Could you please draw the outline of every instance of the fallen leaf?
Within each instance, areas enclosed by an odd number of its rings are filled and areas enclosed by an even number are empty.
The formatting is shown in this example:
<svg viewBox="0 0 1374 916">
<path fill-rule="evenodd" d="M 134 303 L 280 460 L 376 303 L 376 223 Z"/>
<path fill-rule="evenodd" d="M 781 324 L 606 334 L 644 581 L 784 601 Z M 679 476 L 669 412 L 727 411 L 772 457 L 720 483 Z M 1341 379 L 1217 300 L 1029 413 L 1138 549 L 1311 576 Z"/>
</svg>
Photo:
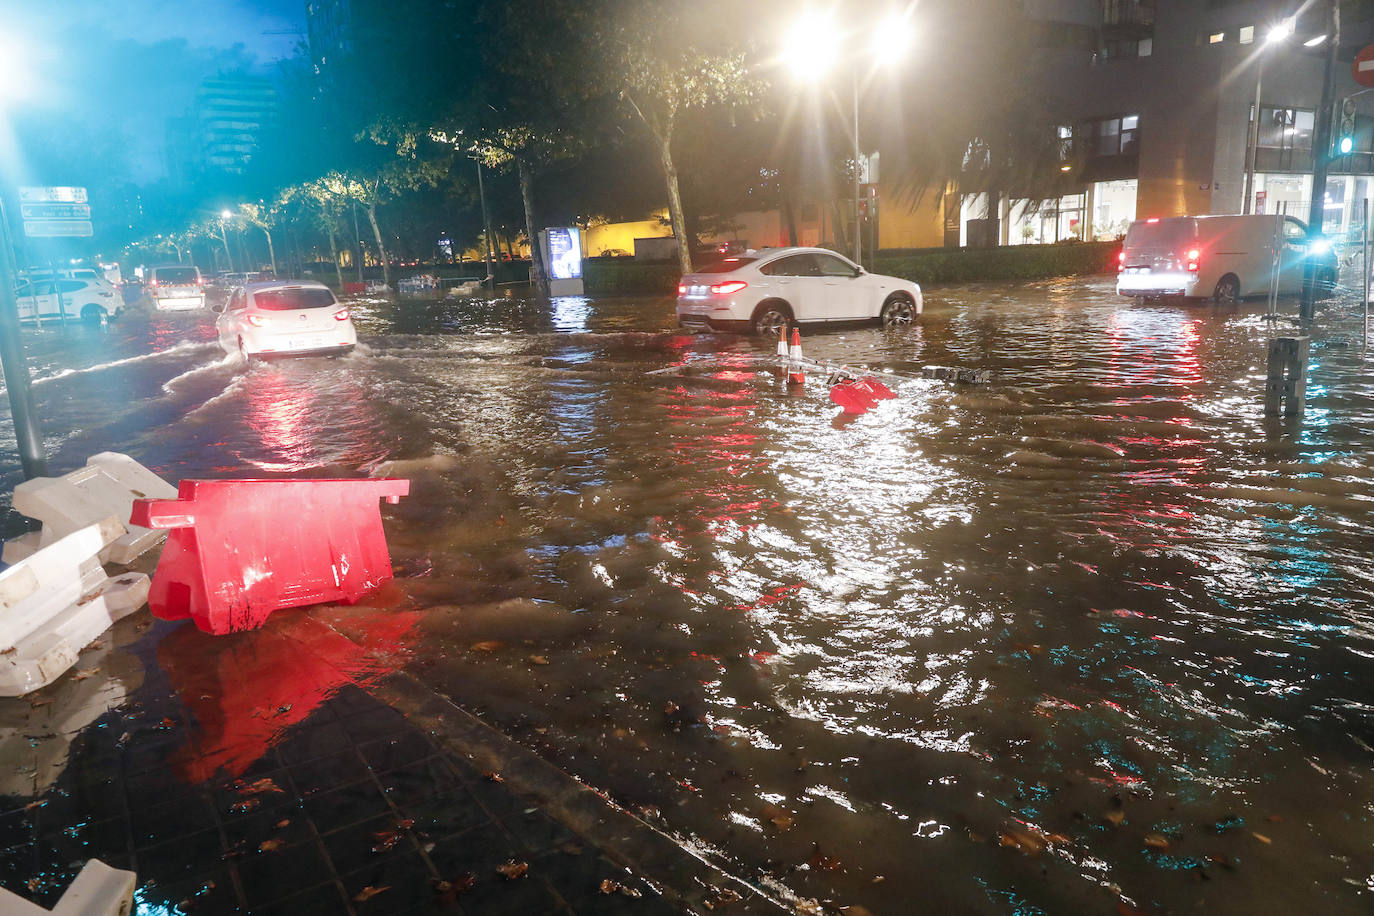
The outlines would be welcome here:
<svg viewBox="0 0 1374 916">
<path fill-rule="evenodd" d="M 505 647 L 505 643 L 498 640 L 486 640 L 473 643 L 470 647 L 470 651 L 483 652 L 493 652 L 501 649 Z"/>
<path fill-rule="evenodd" d="M 489 781 L 497 783 L 503 783 L 504 779 L 497 771 L 486 771 L 482 774 L 483 778 Z"/>
<path fill-rule="evenodd" d="M 529 867 L 528 862 L 512 860 L 502 865 L 497 867 L 496 871 L 508 880 L 513 880 L 521 878 L 528 872 Z"/>
<path fill-rule="evenodd" d="M 464 893 L 471 889 L 476 883 L 476 876 L 471 873 L 463 873 L 452 879 L 434 879 L 432 885 L 437 895 L 436 901 L 442 905 L 452 904 L 460 894 Z"/>
<path fill-rule="evenodd" d="M 766 804 L 762 810 L 762 815 L 780 831 L 785 831 L 791 828 L 795 822 L 795 817 L 788 811 L 774 804 Z"/>
<path fill-rule="evenodd" d="M 600 884 L 600 893 L 604 895 L 609 895 L 615 893 L 620 890 L 621 885 L 612 879 L 606 878 Z"/>
<path fill-rule="evenodd" d="M 819 844 L 813 844 L 813 850 L 810 856 L 807 860 L 806 864 L 813 869 L 828 871 L 835 871 L 841 869 L 841 863 L 838 858 L 827 856 L 822 853 Z"/>
<path fill-rule="evenodd" d="M 241 814 L 246 813 L 255 809 L 261 804 L 259 798 L 250 798 L 233 803 L 229 809 L 232 814 Z"/>
<path fill-rule="evenodd" d="M 703 905 L 709 910 L 713 911 L 718 908 L 725 907 L 742 899 L 739 893 L 729 888 L 719 888 L 711 886 L 707 895 L 703 900 Z"/>
<path fill-rule="evenodd" d="M 1272 844 L 1272 839 L 1265 835 L 1257 832 L 1252 832 L 1252 835 L 1261 842 L 1267 845 Z"/>
<path fill-rule="evenodd" d="M 259 852 L 270 852 L 278 850 L 285 845 L 285 840 L 278 838 L 271 838 L 260 843 L 259 848 Z"/>
<path fill-rule="evenodd" d="M 1113 826 L 1121 826 L 1125 819 L 1125 814 L 1123 810 L 1118 809 L 1107 812 L 1102 818 Z"/>
<path fill-rule="evenodd" d="M 355 895 L 352 899 L 356 902 L 364 902 L 390 889 L 390 886 L 366 886 Z"/>
<path fill-rule="evenodd" d="M 290 823 L 290 819 L 283 819 L 275 824 L 275 827 L 279 829 L 287 827 Z"/>
<path fill-rule="evenodd" d="M 535 665 L 542 666 L 550 664 L 547 657 L 540 655 L 532 655 L 528 657 L 530 662 Z"/>
<path fill-rule="evenodd" d="M 269 793 L 274 793 L 285 794 L 284 790 L 277 786 L 273 780 L 265 777 L 250 784 L 247 784 L 239 788 L 239 794 L 253 796 Z"/>
<path fill-rule="evenodd" d="M 99 668 L 79 669 L 73 673 L 73 680 L 80 681 L 95 675 L 99 672 Z"/>
<path fill-rule="evenodd" d="M 999 837 L 999 844 L 1004 847 L 1015 847 L 1032 856 L 1039 855 L 1049 844 L 1046 838 L 1036 833 L 1018 828 L 1012 828 L 1002 832 Z"/>
<path fill-rule="evenodd" d="M 1159 834 L 1150 834 L 1145 836 L 1144 843 L 1146 847 L 1157 850 L 1167 850 L 1170 844 L 1167 838 Z"/>
<path fill-rule="evenodd" d="M 619 890 L 620 894 L 632 898 L 638 898 L 642 897 L 642 893 L 638 889 L 624 885 L 620 885 Z"/>
</svg>

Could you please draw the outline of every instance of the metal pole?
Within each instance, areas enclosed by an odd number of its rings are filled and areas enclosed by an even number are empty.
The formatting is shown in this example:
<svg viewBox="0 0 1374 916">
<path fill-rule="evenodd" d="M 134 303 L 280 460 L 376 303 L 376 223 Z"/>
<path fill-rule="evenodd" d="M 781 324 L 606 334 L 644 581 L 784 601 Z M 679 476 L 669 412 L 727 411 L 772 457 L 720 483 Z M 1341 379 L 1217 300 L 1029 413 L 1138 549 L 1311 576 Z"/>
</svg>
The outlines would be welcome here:
<svg viewBox="0 0 1374 916">
<path fill-rule="evenodd" d="M 8 222 L 0 199 L 0 311 L 0 366 L 3 370 L 23 473 L 26 479 L 47 476 L 48 471 L 42 436 L 33 406 L 30 384 L 30 377 L 22 342 L 17 302 L 14 297 L 15 277 L 11 254 Z"/>
<path fill-rule="evenodd" d="M 1368 219 L 1369 221 L 1369 199 L 1365 197 L 1361 199 L 1362 209 L 1362 245 L 1363 303 L 1363 339 L 1366 346 L 1368 341 L 1369 303 L 1370 295 L 1370 267 L 1369 258 L 1370 252 Z"/>
<path fill-rule="evenodd" d="M 1260 122 L 1262 78 L 1265 56 L 1261 48 L 1258 64 L 1254 105 L 1248 131 L 1246 157 L 1245 187 L 1242 214 L 1247 215 L 1251 213 L 1253 195 L 1259 126 Z"/>
<path fill-rule="evenodd" d="M 484 282 L 494 288 L 495 278 L 493 266 L 492 249 L 493 241 L 490 216 L 485 195 L 482 169 L 480 160 L 473 160 L 476 162 L 479 188 L 479 194 L 484 226 L 484 256 L 487 276 Z"/>
<path fill-rule="evenodd" d="M 862 267 L 862 252 L 860 206 L 861 183 L 860 178 L 860 159 L 861 155 L 859 125 L 859 66 L 856 61 L 853 71 L 853 121 L 854 143 L 854 261 Z"/>
<path fill-rule="evenodd" d="M 1327 50 L 1321 94 L 1312 141 L 1313 166 L 1312 194 L 1309 208 L 1308 231 L 1311 237 L 1321 236 L 1324 230 L 1325 212 L 1325 195 L 1330 157 L 1334 88 L 1340 40 L 1339 0 L 1330 0 L 1327 16 L 1326 43 Z M 1305 321 L 1313 319 L 1315 314 L 1316 288 L 1316 260 L 1308 258 L 1304 271 L 1300 307 L 1300 318 Z"/>
</svg>

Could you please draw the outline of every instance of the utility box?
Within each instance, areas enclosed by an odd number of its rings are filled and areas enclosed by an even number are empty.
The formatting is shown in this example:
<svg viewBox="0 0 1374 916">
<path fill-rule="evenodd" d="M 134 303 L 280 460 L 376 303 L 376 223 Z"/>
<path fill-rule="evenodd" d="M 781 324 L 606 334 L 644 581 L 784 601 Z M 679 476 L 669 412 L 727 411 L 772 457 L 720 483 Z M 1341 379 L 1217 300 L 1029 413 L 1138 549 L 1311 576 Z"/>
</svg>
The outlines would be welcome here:
<svg viewBox="0 0 1374 916">
<path fill-rule="evenodd" d="M 541 230 L 539 234 L 541 248 L 544 254 L 548 272 L 550 296 L 579 296 L 584 294 L 584 285 L 582 275 L 582 258 L 580 229 L 573 227 L 555 227 Z"/>
</svg>

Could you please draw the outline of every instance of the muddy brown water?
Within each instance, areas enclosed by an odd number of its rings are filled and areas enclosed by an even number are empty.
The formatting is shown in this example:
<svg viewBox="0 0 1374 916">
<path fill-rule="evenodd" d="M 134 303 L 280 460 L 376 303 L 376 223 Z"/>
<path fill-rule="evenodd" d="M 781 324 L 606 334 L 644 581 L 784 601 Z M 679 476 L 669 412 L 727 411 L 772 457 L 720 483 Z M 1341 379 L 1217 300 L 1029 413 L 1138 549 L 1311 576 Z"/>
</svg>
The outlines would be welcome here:
<svg viewBox="0 0 1374 916">
<path fill-rule="evenodd" d="M 1353 304 L 1331 304 L 1313 341 L 1309 411 L 1298 425 L 1263 418 L 1264 305 L 1128 304 L 1104 279 L 930 289 L 926 315 L 910 330 L 847 329 L 806 335 L 807 355 L 884 369 L 898 396 L 858 419 L 841 420 L 816 376 L 797 394 L 755 361 L 771 344 L 675 331 L 667 299 L 355 303 L 363 344 L 353 356 L 243 366 L 219 353 L 206 316 L 131 317 L 104 331 L 46 329 L 27 338 L 54 469 L 67 471 L 98 450 L 124 450 L 169 477 L 393 474 L 413 480 L 412 495 L 385 514 L 403 603 L 425 613 L 395 662 L 681 841 L 781 895 L 886 913 L 1370 912 L 1374 907 L 1374 617 L 1371 613 L 1374 387 Z M 905 377 L 930 364 L 992 369 L 991 383 L 967 386 Z M 20 479 L 11 446 L 5 453 L 5 491 Z M 329 612 L 346 633 L 357 610 Z"/>
</svg>

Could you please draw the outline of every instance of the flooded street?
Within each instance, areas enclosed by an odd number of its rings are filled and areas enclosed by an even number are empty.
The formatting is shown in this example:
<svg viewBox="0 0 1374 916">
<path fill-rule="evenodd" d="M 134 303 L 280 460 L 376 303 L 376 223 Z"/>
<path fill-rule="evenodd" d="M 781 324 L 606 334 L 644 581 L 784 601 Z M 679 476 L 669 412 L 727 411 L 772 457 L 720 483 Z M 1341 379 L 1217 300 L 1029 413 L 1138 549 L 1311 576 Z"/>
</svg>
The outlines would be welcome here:
<svg viewBox="0 0 1374 916">
<path fill-rule="evenodd" d="M 874 913 L 1370 912 L 1374 903 L 1374 549 L 1374 358 L 1360 346 L 1358 311 L 1346 300 L 1319 312 L 1305 418 L 1291 425 L 1264 419 L 1265 305 L 1131 304 L 1098 279 L 930 288 L 917 325 L 805 333 L 806 356 L 881 369 L 898 397 L 859 417 L 841 419 L 816 375 L 799 394 L 756 361 L 773 343 L 675 330 L 671 299 L 354 303 L 361 344 L 352 356 L 244 365 L 219 351 L 210 316 L 130 316 L 105 330 L 45 328 L 27 340 L 52 469 L 67 472 L 99 450 L 123 451 L 166 477 L 393 475 L 412 479 L 411 495 L 384 513 L 398 580 L 390 600 L 417 620 L 395 653 L 396 664 L 665 832 L 771 891 Z M 991 382 L 972 386 L 918 378 L 922 365 L 991 369 Z M 376 608 L 309 611 L 365 641 Z M 21 479 L 7 410 L 0 424 L 6 494 Z"/>
</svg>

